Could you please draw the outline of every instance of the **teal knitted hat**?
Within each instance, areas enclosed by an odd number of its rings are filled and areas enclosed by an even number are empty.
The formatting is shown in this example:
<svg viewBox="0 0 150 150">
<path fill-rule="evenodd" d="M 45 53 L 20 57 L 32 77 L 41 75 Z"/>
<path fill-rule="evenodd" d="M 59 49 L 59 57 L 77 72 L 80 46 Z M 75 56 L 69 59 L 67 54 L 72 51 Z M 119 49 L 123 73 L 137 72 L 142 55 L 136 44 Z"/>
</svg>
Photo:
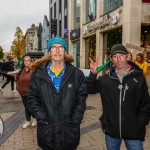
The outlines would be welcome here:
<svg viewBox="0 0 150 150">
<path fill-rule="evenodd" d="M 68 53 L 68 47 L 66 41 L 62 38 L 58 36 L 57 36 L 53 38 L 48 41 L 48 51 L 50 51 L 52 45 L 57 43 L 63 45 L 63 47 L 64 47 L 66 52 Z"/>
</svg>

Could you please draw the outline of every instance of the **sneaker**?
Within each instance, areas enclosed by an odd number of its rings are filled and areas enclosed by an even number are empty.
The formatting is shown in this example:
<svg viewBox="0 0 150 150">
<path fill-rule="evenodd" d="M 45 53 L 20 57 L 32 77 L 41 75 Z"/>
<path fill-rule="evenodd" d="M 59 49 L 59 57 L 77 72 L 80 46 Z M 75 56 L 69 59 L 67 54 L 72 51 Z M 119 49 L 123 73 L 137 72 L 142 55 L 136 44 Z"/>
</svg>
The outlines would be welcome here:
<svg viewBox="0 0 150 150">
<path fill-rule="evenodd" d="M 26 121 L 25 124 L 23 124 L 22 128 L 25 129 L 29 127 L 30 126 L 30 122 L 28 121 Z"/>
<path fill-rule="evenodd" d="M 33 118 L 33 120 L 31 124 L 31 127 L 35 127 L 37 124 L 37 122 L 35 118 Z"/>
</svg>

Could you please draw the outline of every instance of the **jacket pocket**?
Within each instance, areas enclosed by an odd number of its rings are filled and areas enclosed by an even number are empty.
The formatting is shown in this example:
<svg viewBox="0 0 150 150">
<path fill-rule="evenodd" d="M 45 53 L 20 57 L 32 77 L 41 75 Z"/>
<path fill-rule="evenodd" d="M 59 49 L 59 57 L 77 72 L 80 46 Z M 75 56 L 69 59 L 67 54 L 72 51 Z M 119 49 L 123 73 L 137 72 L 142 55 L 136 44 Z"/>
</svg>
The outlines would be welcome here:
<svg viewBox="0 0 150 150">
<path fill-rule="evenodd" d="M 52 124 L 38 123 L 37 128 L 37 135 L 38 143 L 41 147 L 45 146 L 43 147 L 52 148 L 53 147 L 52 140 Z"/>
<path fill-rule="evenodd" d="M 66 141 L 65 139 L 66 143 L 66 146 L 78 145 L 79 144 L 80 136 L 80 126 L 78 125 L 70 124 L 66 124 L 65 127 L 65 137 Z"/>
</svg>

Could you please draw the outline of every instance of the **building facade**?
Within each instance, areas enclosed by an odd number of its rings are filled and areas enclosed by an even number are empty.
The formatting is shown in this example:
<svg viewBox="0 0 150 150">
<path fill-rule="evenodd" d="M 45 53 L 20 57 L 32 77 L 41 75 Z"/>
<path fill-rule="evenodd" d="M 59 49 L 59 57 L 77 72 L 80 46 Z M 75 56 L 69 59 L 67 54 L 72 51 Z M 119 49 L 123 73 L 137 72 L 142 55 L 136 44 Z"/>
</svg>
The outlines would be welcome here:
<svg viewBox="0 0 150 150">
<path fill-rule="evenodd" d="M 54 36 L 58 35 L 67 40 L 68 40 L 68 33 L 69 35 L 68 26 L 68 2 L 70 1 L 66 0 L 49 0 L 49 14 L 50 30 L 50 38 L 54 37 Z M 56 19 L 56 26 L 53 27 L 52 23 L 52 19 Z M 56 33 L 55 31 L 56 29 Z M 53 28 L 55 29 L 52 29 Z"/>
<path fill-rule="evenodd" d="M 111 47 L 115 44 L 120 43 L 126 46 L 130 47 L 130 49 L 140 49 L 141 47 L 145 48 L 150 45 L 150 0 L 81 0 L 71 0 L 69 4 L 69 32 L 70 30 L 69 39 L 69 53 L 73 55 L 75 60 L 74 65 L 81 68 L 89 68 L 89 57 L 95 59 L 99 56 L 99 65 L 103 64 L 109 57 Z"/>
<path fill-rule="evenodd" d="M 45 15 L 43 20 L 43 24 L 41 36 L 42 37 L 41 40 L 41 44 L 42 50 L 41 51 L 45 53 L 49 52 L 48 51 L 47 46 L 49 38 L 49 22 L 47 16 Z"/>
<path fill-rule="evenodd" d="M 29 52 L 33 52 L 38 51 L 38 27 L 34 25 L 36 24 L 32 24 L 30 28 L 28 28 L 25 34 L 25 53 Z"/>
</svg>

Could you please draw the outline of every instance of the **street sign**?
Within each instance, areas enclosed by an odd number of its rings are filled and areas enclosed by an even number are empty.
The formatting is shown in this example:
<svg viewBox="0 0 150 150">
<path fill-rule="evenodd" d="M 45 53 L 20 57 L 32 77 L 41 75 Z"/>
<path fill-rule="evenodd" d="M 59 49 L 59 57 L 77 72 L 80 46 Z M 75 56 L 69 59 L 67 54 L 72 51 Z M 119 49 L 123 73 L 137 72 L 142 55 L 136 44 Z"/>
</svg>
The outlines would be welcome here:
<svg viewBox="0 0 150 150">
<path fill-rule="evenodd" d="M 69 30 L 68 29 L 64 29 L 64 34 L 68 34 L 69 32 Z"/>
</svg>

